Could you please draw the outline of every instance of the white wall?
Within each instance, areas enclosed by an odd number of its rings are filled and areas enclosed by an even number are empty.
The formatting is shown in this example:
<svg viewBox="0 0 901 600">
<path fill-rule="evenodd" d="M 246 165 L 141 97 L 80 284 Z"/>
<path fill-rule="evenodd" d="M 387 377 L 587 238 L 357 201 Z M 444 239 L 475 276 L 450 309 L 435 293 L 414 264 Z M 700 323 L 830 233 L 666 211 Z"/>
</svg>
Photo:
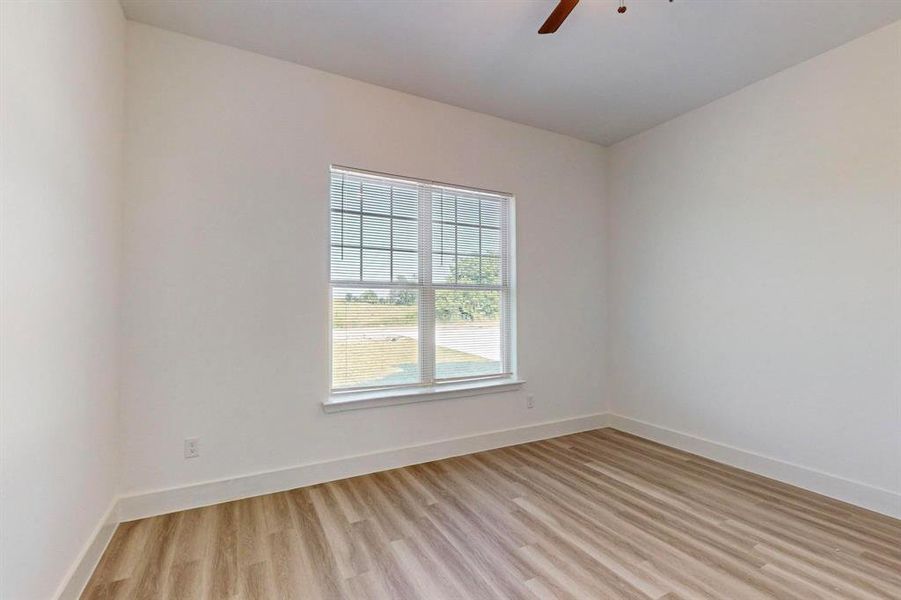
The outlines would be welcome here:
<svg viewBox="0 0 901 600">
<path fill-rule="evenodd" d="M 136 24 L 129 24 L 126 235 L 123 398 L 124 493 L 142 492 L 598 412 L 601 407 L 605 296 L 603 268 L 603 149 L 595 145 L 273 59 Z M 535 409 L 525 409 L 525 391 L 326 415 L 320 405 L 328 395 L 327 189 L 330 163 L 511 192 L 517 196 L 520 370 L 536 400 Z M 182 458 L 182 439 L 201 437 L 201 458 L 187 461 Z"/>
<path fill-rule="evenodd" d="M 609 150 L 609 365 L 613 412 L 894 492 L 901 491 L 901 113 L 901 23 L 896 23 L 616 145 Z"/>
<path fill-rule="evenodd" d="M 125 22 L 117 2 L 3 2 L 0 6 L 0 123 L 2 130 L 0 241 L 2 277 L 0 355 L 0 447 L 2 451 L 2 498 L 0 502 L 0 597 L 12 600 L 44 600 L 53 597 L 107 513 L 115 493 L 116 462 L 118 293 L 121 197 L 121 139 L 123 127 Z"/>
<path fill-rule="evenodd" d="M 131 494 L 600 412 L 606 407 L 617 413 L 889 490 L 901 491 L 901 174 L 901 24 L 892 25 L 609 149 L 287 63 L 136 24 L 129 24 L 125 118 L 122 111 L 124 23 L 117 3 L 2 3 L 2 378 L 2 598 L 49 598 L 100 523 L 116 490 Z M 319 404 L 327 396 L 327 188 L 330 163 L 509 191 L 517 196 L 520 369 L 527 391 L 326 415 Z M 122 343 L 117 347 L 119 244 L 124 244 Z M 120 138 L 125 123 L 125 208 L 120 220 Z M 202 457 L 184 461 L 182 438 L 200 436 Z M 121 442 L 121 482 L 116 486 L 117 434 Z M 536 408 L 525 409 L 526 392 L 536 394 Z M 121 393 L 117 388 L 118 356 L 122 356 Z"/>
</svg>

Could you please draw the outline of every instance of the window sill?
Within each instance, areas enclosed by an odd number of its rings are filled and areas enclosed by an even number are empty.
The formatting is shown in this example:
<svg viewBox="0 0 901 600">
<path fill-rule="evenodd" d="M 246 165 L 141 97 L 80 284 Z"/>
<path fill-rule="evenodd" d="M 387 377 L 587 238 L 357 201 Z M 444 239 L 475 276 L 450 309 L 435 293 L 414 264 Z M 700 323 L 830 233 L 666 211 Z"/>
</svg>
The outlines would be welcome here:
<svg viewBox="0 0 901 600">
<path fill-rule="evenodd" d="M 331 413 L 367 408 L 398 405 L 445 399 L 465 397 L 519 390 L 525 381 L 513 378 L 505 378 L 484 381 L 452 383 L 401 389 L 355 392 L 333 395 L 323 403 L 324 412 Z"/>
</svg>

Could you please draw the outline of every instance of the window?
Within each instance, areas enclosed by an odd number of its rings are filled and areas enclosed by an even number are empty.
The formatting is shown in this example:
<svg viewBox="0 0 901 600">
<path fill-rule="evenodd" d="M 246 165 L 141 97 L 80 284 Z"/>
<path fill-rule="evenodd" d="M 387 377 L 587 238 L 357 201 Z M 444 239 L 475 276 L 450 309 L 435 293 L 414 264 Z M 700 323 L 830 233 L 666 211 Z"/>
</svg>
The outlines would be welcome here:
<svg viewBox="0 0 901 600">
<path fill-rule="evenodd" d="M 508 378 L 513 374 L 511 326 L 512 305 L 510 245 L 512 198 L 505 195 L 332 167 L 330 187 L 331 388 L 334 397 L 344 393 L 420 387 Z"/>
</svg>

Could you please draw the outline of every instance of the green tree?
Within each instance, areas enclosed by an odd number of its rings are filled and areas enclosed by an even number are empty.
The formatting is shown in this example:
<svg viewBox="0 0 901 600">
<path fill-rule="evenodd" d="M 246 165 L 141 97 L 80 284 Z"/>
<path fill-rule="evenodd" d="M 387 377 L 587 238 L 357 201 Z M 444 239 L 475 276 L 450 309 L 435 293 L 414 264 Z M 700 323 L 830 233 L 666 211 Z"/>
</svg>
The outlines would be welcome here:
<svg viewBox="0 0 901 600">
<path fill-rule="evenodd" d="M 475 321 L 496 319 L 500 312 L 500 294 L 494 291 L 474 290 L 437 290 L 435 299 L 436 313 L 440 321 Z M 495 257 L 458 257 L 456 264 L 451 269 L 451 277 L 456 283 L 473 284 L 485 284 L 499 282 L 499 263 Z"/>
<path fill-rule="evenodd" d="M 401 289 L 399 290 L 395 289 L 390 292 L 390 302 L 395 305 L 408 306 L 416 304 L 417 296 L 415 292 L 411 290 Z"/>
<path fill-rule="evenodd" d="M 367 290 L 361 294 L 359 298 L 360 302 L 371 304 L 378 304 L 379 300 L 378 296 L 373 290 Z"/>
</svg>

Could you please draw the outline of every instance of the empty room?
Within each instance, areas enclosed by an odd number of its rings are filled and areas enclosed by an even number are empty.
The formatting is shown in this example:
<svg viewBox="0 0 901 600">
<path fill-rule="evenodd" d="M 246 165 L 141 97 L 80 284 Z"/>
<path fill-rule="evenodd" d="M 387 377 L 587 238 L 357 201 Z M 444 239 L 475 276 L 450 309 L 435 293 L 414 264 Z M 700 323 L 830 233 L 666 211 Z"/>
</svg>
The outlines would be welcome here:
<svg viewBox="0 0 901 600">
<path fill-rule="evenodd" d="M 695 600 L 901 600 L 901 0 L 0 0 L 0 599 L 5 600 Z"/>
</svg>

